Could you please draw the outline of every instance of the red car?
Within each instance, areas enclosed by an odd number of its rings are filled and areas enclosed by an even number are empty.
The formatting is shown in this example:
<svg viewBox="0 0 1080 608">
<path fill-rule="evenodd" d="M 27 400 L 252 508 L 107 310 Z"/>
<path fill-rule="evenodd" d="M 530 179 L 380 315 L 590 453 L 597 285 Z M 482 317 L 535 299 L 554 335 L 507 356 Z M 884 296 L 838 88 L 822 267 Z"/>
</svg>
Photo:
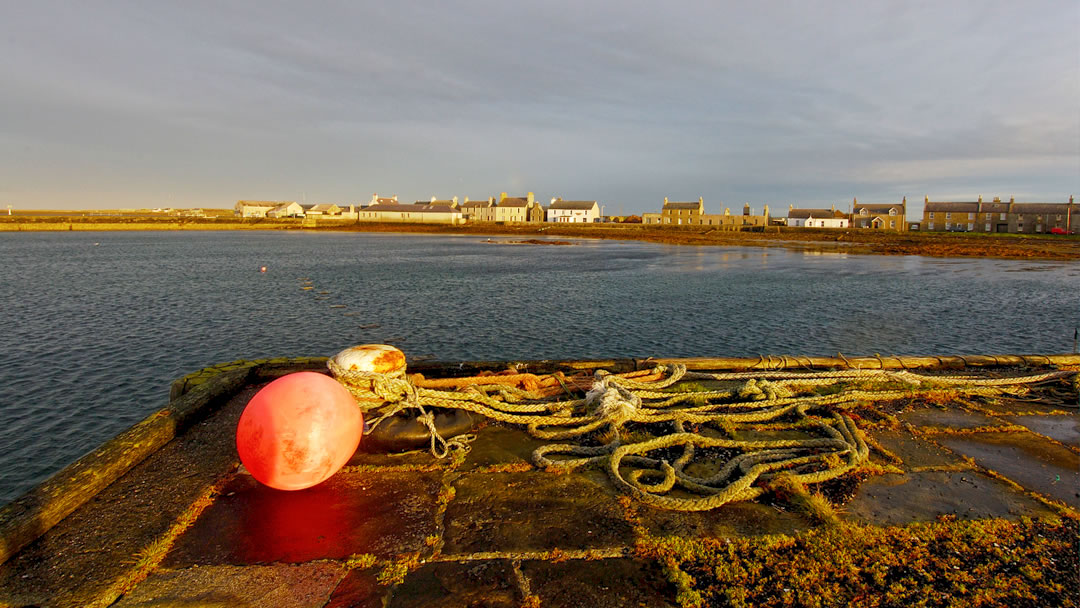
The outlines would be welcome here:
<svg viewBox="0 0 1080 608">
<path fill-rule="evenodd" d="M 1059 227 L 1055 227 L 1050 230 L 1050 234 L 1058 234 L 1062 235 L 1069 234 L 1075 234 L 1075 232 L 1068 231 L 1064 228 Z"/>
</svg>

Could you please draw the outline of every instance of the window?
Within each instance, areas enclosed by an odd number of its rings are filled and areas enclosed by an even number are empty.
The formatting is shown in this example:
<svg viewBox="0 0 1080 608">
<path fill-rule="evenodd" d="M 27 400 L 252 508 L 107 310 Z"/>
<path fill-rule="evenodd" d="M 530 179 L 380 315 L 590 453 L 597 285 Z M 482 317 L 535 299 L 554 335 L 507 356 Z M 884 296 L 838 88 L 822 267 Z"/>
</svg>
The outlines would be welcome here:
<svg viewBox="0 0 1080 608">
<path fill-rule="evenodd" d="M 991 225 L 990 223 L 986 223 L 984 227 L 984 231 L 989 232 L 991 232 Z"/>
<path fill-rule="evenodd" d="M 1000 215 L 999 219 L 1002 220 L 1006 220 L 1006 213 L 1000 213 Z"/>
<path fill-rule="evenodd" d="M 1036 227 L 1036 232 L 1042 233 L 1042 226 L 1041 224 L 1037 224 Z"/>
<path fill-rule="evenodd" d="M 934 219 L 934 212 L 929 212 L 928 217 L 930 219 Z M 932 224 L 931 225 L 932 227 Z"/>
<path fill-rule="evenodd" d="M 950 222 L 946 222 L 945 225 L 945 230 L 948 231 L 952 229 L 952 223 Z"/>
<path fill-rule="evenodd" d="M 947 219 L 951 219 L 951 212 L 946 212 L 945 217 Z"/>
<path fill-rule="evenodd" d="M 928 223 L 928 230 L 934 230 L 934 224 L 935 223 L 932 222 Z"/>
<path fill-rule="evenodd" d="M 895 216 L 896 214 L 896 210 L 894 209 L 890 209 L 889 214 L 891 216 Z"/>
<path fill-rule="evenodd" d="M 974 224 L 969 222 L 967 225 L 967 231 L 973 231 L 974 229 Z"/>
<path fill-rule="evenodd" d="M 895 221 L 890 221 L 890 228 L 895 228 Z"/>
<path fill-rule="evenodd" d="M 992 217 L 992 213 L 988 213 L 990 212 L 986 213 L 986 220 L 990 221 Z"/>
</svg>

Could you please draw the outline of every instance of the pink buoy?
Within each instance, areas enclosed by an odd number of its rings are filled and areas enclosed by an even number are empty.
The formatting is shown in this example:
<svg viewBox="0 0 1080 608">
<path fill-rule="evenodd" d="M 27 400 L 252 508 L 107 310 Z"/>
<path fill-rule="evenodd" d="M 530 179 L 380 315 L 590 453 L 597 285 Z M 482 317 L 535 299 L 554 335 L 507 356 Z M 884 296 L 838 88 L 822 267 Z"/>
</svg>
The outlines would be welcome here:
<svg viewBox="0 0 1080 608">
<path fill-rule="evenodd" d="M 363 416 L 349 391 L 331 377 L 314 372 L 299 372 L 282 377 L 265 386 L 250 400 L 240 418 L 236 435 L 237 448 L 241 461 L 255 479 L 268 486 L 283 490 L 297 490 L 311 487 L 331 477 L 350 459 L 358 447 L 363 431 Z"/>
</svg>

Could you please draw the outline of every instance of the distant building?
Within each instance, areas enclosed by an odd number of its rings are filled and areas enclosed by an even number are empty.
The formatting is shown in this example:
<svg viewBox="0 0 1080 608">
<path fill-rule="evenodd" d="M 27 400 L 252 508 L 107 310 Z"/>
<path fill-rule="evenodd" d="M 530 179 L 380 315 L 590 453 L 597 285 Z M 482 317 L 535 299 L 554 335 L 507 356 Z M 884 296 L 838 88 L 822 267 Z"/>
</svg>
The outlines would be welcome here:
<svg viewBox="0 0 1080 608">
<path fill-rule="evenodd" d="M 239 200 L 234 207 L 234 214 L 243 218 L 261 218 L 266 217 L 268 212 L 281 205 L 289 203 L 291 201 L 255 201 Z"/>
<path fill-rule="evenodd" d="M 305 217 L 334 216 L 339 216 L 342 212 L 342 208 L 335 204 L 329 203 L 323 203 L 325 204 L 303 205 Z"/>
<path fill-rule="evenodd" d="M 466 196 L 461 206 L 462 218 L 464 221 L 475 222 L 495 222 L 495 205 L 493 196 L 487 199 L 474 200 L 470 201 Z"/>
<path fill-rule="evenodd" d="M 930 231 L 1035 234 L 1076 231 L 1076 219 L 1080 206 L 1076 205 L 1071 195 L 1067 203 L 1017 203 L 1013 197 L 1006 203 L 995 197 L 992 202 L 983 202 L 981 195 L 977 201 L 961 202 L 934 202 L 925 197 L 921 231 Z"/>
<path fill-rule="evenodd" d="M 293 202 L 288 202 L 275 207 L 266 213 L 266 217 L 277 218 L 285 218 L 304 217 L 304 209 L 299 203 Z"/>
<path fill-rule="evenodd" d="M 458 201 L 458 197 L 453 197 L 450 199 L 437 199 L 434 195 L 427 201 L 416 201 L 414 205 L 428 205 L 445 206 L 455 208 L 459 208 Z"/>
<path fill-rule="evenodd" d="M 398 196 L 394 195 L 393 197 L 380 197 L 375 193 L 374 193 L 369 203 L 369 206 L 379 204 L 398 204 Z"/>
<path fill-rule="evenodd" d="M 545 213 L 542 205 L 534 200 L 534 195 L 531 191 L 524 197 L 508 197 L 505 192 L 500 195 L 499 201 L 494 208 L 494 217 L 496 222 L 520 223 L 531 222 L 543 222 Z"/>
<path fill-rule="evenodd" d="M 404 205 L 394 202 L 389 203 L 379 203 L 367 206 L 358 211 L 358 221 L 376 222 L 458 224 L 463 223 L 461 210 L 451 206 L 427 204 L 412 204 Z"/>
<path fill-rule="evenodd" d="M 746 227 L 761 227 L 769 225 L 770 221 L 769 209 L 766 204 L 761 215 L 754 213 L 749 204 L 745 204 L 742 215 L 732 215 L 730 208 L 725 208 L 724 214 L 704 214 L 703 197 L 695 202 L 671 202 L 666 197 L 660 214 L 648 213 L 642 215 L 642 223 L 651 225 L 658 224 L 666 226 L 709 226 L 728 229 L 740 229 Z"/>
<path fill-rule="evenodd" d="M 790 205 L 787 221 L 788 227 L 848 228 L 849 220 L 846 214 L 835 209 L 798 209 Z"/>
<path fill-rule="evenodd" d="M 852 216 L 852 226 L 856 228 L 867 228 L 871 229 L 905 231 L 907 230 L 906 212 L 906 196 L 900 204 L 858 204 L 857 199 L 853 199 Z"/>
<path fill-rule="evenodd" d="M 598 203 L 594 201 L 565 201 L 560 198 L 553 198 L 550 205 L 547 209 L 546 222 L 565 223 L 594 223 L 600 221 L 600 212 Z"/>
</svg>

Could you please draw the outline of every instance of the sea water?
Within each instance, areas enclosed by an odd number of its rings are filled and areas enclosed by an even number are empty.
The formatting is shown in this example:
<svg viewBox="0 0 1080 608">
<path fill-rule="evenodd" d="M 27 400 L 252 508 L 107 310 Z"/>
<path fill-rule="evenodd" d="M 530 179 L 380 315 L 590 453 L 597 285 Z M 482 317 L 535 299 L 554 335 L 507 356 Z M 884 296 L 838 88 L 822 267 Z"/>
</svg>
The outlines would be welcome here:
<svg viewBox="0 0 1080 608">
<path fill-rule="evenodd" d="M 329 355 L 354 344 L 392 342 L 413 358 L 448 360 L 696 356 L 1063 353 L 1072 351 L 1074 327 L 1080 326 L 1080 263 L 851 255 L 775 248 L 669 246 L 636 242 L 574 240 L 570 246 L 511 244 L 512 238 L 392 234 L 269 232 L 82 232 L 78 233 L 0 233 L 0 503 L 7 502 L 166 403 L 171 380 L 197 369 L 225 361 L 283 356 Z"/>
</svg>

